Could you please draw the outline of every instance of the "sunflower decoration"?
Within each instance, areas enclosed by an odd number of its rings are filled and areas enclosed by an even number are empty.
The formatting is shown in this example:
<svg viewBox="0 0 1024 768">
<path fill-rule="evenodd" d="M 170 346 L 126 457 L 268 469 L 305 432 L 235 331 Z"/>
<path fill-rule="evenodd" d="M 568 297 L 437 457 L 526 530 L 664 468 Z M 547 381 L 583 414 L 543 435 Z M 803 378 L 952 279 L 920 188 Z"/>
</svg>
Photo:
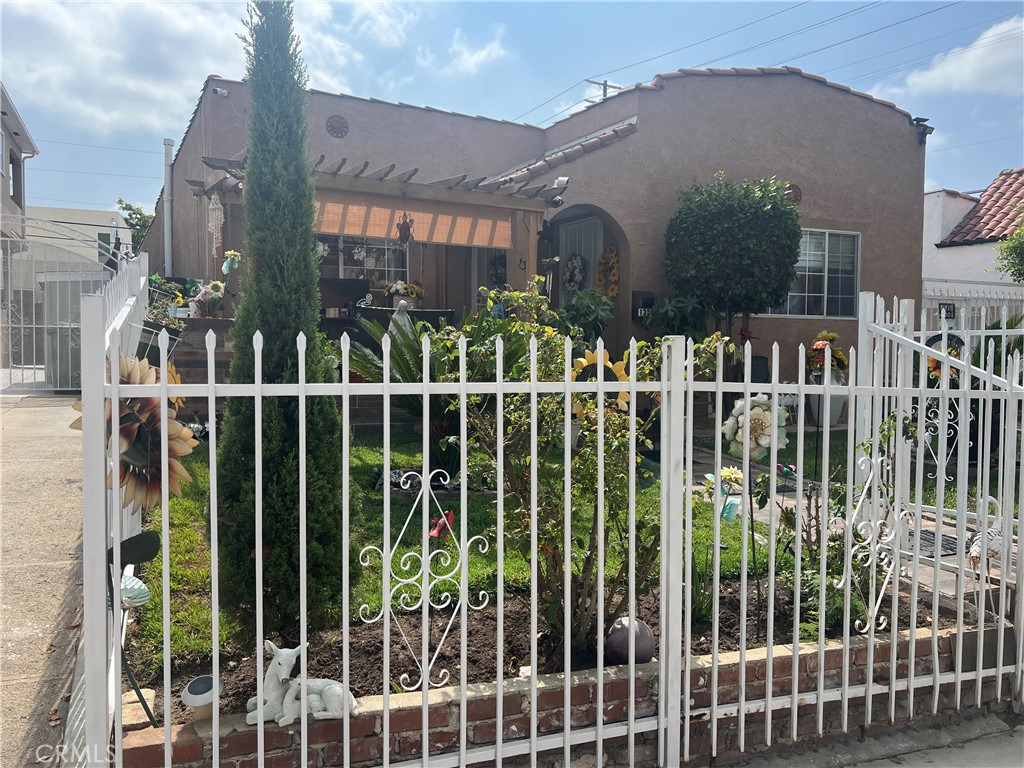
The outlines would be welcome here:
<svg viewBox="0 0 1024 768">
<path fill-rule="evenodd" d="M 964 344 L 958 336 L 950 335 L 944 341 L 941 335 L 937 335 L 927 340 L 926 345 L 955 360 L 961 360 L 961 353 Z M 929 356 L 926 362 L 930 386 L 939 386 L 942 380 L 945 364 L 944 360 Z M 950 363 L 948 370 L 948 380 L 951 386 L 958 386 L 961 370 Z"/>
<path fill-rule="evenodd" d="M 767 456 L 775 435 L 780 450 L 789 445 L 785 427 L 788 414 L 786 407 L 779 406 L 777 421 L 772 419 L 772 404 L 765 395 L 755 395 L 750 399 L 749 415 L 745 399 L 738 399 L 730 416 L 723 424 L 722 431 L 725 437 L 729 442 L 728 453 L 737 458 L 742 458 L 745 444 L 749 443 L 750 459 L 757 462 Z"/>
<path fill-rule="evenodd" d="M 619 289 L 620 268 L 619 255 L 616 245 L 611 244 L 602 252 L 597 265 L 597 290 L 609 298 L 614 298 L 618 295 Z"/>
<path fill-rule="evenodd" d="M 118 408 L 119 484 L 124 490 L 124 506 L 130 511 L 151 509 L 159 503 L 161 487 L 161 403 L 159 397 L 134 397 L 120 399 Z M 177 411 L 172 408 L 167 413 L 166 429 L 168 441 L 168 490 L 171 496 L 182 496 L 180 482 L 191 482 L 191 476 L 177 458 L 190 454 L 199 443 L 191 430 L 176 419 Z M 158 369 L 151 366 L 145 358 L 131 357 L 121 354 L 119 365 L 119 380 L 122 385 L 153 385 L 159 382 Z M 108 398 L 105 405 L 105 418 L 108 434 L 108 449 L 111 430 L 112 413 L 111 402 Z M 172 366 L 168 368 L 168 384 L 179 383 L 181 379 Z M 72 428 L 81 429 L 81 417 L 71 424 Z M 179 408 L 183 399 L 174 398 L 170 403 Z M 108 477 L 107 486 L 112 488 L 112 472 Z M 81 403 L 77 403 L 74 408 L 81 411 Z"/>
<path fill-rule="evenodd" d="M 572 381 L 597 381 L 600 375 L 601 381 L 611 381 L 616 380 L 620 382 L 628 381 L 625 359 L 613 363 L 607 350 L 603 351 L 603 360 L 599 362 L 597 353 L 591 350 L 587 350 L 582 358 L 578 358 L 574 361 L 572 373 Z M 629 393 L 625 391 L 608 394 L 609 399 L 614 398 L 614 406 L 619 410 L 624 412 L 628 409 Z M 585 400 L 576 400 L 573 406 L 573 412 L 576 417 L 582 417 L 585 410 Z M 584 395 L 584 399 L 589 399 L 589 395 Z"/>
</svg>

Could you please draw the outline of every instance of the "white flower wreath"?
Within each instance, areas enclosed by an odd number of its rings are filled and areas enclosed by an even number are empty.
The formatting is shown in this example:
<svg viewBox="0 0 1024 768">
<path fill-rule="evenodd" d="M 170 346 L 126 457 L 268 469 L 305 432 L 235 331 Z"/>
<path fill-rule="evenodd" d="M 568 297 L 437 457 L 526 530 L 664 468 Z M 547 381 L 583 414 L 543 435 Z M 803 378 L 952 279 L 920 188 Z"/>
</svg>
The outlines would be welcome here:
<svg viewBox="0 0 1024 768">
<path fill-rule="evenodd" d="M 780 450 L 789 445 L 785 427 L 788 412 L 785 407 L 778 407 L 777 422 L 773 423 L 771 402 L 766 395 L 755 395 L 750 399 L 749 418 L 748 422 L 746 402 L 742 399 L 736 402 L 731 415 L 723 424 L 722 431 L 729 444 L 728 452 L 732 457 L 743 458 L 744 443 L 750 443 L 750 459 L 757 462 L 767 456 L 774 436 Z"/>
<path fill-rule="evenodd" d="M 563 282 L 568 292 L 573 293 L 578 292 L 584 288 L 586 283 L 586 277 L 587 265 L 583 256 L 578 253 L 574 253 L 568 257 L 566 264 L 565 273 Z"/>
</svg>

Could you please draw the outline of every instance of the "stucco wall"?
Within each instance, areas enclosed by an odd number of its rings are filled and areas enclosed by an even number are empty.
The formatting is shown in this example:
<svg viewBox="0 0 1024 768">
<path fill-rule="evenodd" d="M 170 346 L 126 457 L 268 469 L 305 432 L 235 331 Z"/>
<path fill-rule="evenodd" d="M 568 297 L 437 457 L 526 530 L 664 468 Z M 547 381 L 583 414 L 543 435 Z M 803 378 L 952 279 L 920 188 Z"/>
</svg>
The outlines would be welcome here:
<svg viewBox="0 0 1024 768">
<path fill-rule="evenodd" d="M 922 272 L 926 284 L 930 281 L 946 281 L 976 289 L 989 285 L 1010 286 L 1015 285 L 1009 278 L 995 269 L 995 262 L 999 246 L 995 243 L 986 243 L 938 248 L 937 243 L 950 234 L 953 229 L 974 206 L 978 199 L 945 189 L 930 192 L 924 195 L 923 251 Z"/>
<path fill-rule="evenodd" d="M 859 289 L 919 300 L 921 295 L 922 193 L 925 149 L 906 115 L 892 108 L 797 75 L 686 76 L 667 80 L 662 90 L 639 90 L 638 132 L 539 177 L 531 183 L 549 182 L 562 174 L 570 177 L 565 204 L 588 203 L 602 209 L 617 221 L 628 241 L 629 264 L 623 268 L 621 289 L 627 302 L 631 290 L 653 290 L 659 297 L 671 293 L 663 274 L 665 226 L 677 207 L 677 193 L 696 179 L 706 183 L 719 168 L 735 180 L 775 175 L 800 186 L 803 197 L 799 207 L 802 227 L 860 232 L 861 254 Z M 783 376 L 796 375 L 796 344 L 809 343 L 824 326 L 840 332 L 844 346 L 855 343 L 856 321 L 810 318 L 757 317 L 752 323 L 754 354 L 770 354 L 770 341 L 777 340 L 793 362 L 783 365 Z M 612 342 L 623 348 L 631 335 L 646 335 L 640 323 L 630 321 Z"/>
</svg>

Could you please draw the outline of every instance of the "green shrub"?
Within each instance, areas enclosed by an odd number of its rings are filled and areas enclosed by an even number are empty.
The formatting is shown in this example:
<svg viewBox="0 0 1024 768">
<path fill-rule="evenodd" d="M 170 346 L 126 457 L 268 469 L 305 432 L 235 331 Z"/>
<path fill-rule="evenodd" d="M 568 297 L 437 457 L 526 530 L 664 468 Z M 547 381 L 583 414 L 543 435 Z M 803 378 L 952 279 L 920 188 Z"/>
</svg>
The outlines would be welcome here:
<svg viewBox="0 0 1024 768">
<path fill-rule="evenodd" d="M 263 331 L 262 381 L 268 384 L 298 381 L 297 335 L 306 334 L 306 381 L 332 382 L 334 373 L 316 336 L 320 313 L 319 266 L 313 235 L 314 188 L 306 155 L 307 126 L 304 112 L 306 76 L 294 34 L 291 3 L 257 2 L 250 6 L 246 43 L 246 77 L 252 101 L 244 195 L 246 214 L 246 252 L 252 267 L 247 272 L 233 330 L 234 353 L 229 376 L 234 383 L 252 382 L 254 367 L 253 333 Z M 262 401 L 262 433 L 256 435 L 253 398 L 239 397 L 228 399 L 219 456 L 220 554 L 225 599 L 252 628 L 255 617 L 255 450 L 257 438 L 262 441 L 263 557 L 263 605 L 266 634 L 277 632 L 294 638 L 299 621 L 299 406 L 296 398 L 264 397 Z M 342 584 L 341 551 L 347 544 L 341 522 L 341 419 L 333 397 L 306 398 L 307 579 L 309 618 L 314 627 L 337 614 Z M 359 493 L 353 493 L 352 504 L 359 504 Z"/>
</svg>

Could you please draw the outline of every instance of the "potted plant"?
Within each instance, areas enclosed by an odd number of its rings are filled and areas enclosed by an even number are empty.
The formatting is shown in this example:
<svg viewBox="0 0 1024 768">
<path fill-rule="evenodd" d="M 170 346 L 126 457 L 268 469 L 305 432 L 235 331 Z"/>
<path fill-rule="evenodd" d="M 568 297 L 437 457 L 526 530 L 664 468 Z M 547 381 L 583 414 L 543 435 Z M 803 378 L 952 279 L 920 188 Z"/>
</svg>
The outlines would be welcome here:
<svg viewBox="0 0 1024 768">
<path fill-rule="evenodd" d="M 418 308 L 427 295 L 426 291 L 422 284 L 416 280 L 409 282 L 399 280 L 392 283 L 388 283 L 385 288 L 385 295 L 391 298 L 393 305 L 397 308 L 400 301 L 404 300 L 409 303 L 411 307 Z"/>
<path fill-rule="evenodd" d="M 826 374 L 832 385 L 841 386 L 846 383 L 846 372 L 849 366 L 848 359 L 839 345 L 839 333 L 823 329 L 815 338 L 807 354 L 806 366 L 811 382 L 824 385 Z M 849 398 L 844 394 L 831 395 L 829 426 L 835 426 L 839 421 Z M 808 401 L 809 407 L 808 411 L 812 423 L 819 424 L 824 417 L 824 403 L 819 395 L 809 395 Z M 830 364 L 826 372 L 826 358 L 830 350 Z"/>
<path fill-rule="evenodd" d="M 144 358 L 153 366 L 159 366 L 159 355 L 158 336 L 161 330 L 166 329 L 170 337 L 168 351 L 169 357 L 180 337 L 180 333 L 185 324 L 178 314 L 178 310 L 185 306 L 186 300 L 179 284 L 170 281 L 155 273 L 149 279 L 149 302 L 137 353 L 138 358 Z"/>
<path fill-rule="evenodd" d="M 195 308 L 198 317 L 221 317 L 223 313 L 223 307 L 225 292 L 225 285 L 223 281 L 215 280 L 205 283 L 197 283 L 191 297 L 191 301 Z"/>
</svg>

